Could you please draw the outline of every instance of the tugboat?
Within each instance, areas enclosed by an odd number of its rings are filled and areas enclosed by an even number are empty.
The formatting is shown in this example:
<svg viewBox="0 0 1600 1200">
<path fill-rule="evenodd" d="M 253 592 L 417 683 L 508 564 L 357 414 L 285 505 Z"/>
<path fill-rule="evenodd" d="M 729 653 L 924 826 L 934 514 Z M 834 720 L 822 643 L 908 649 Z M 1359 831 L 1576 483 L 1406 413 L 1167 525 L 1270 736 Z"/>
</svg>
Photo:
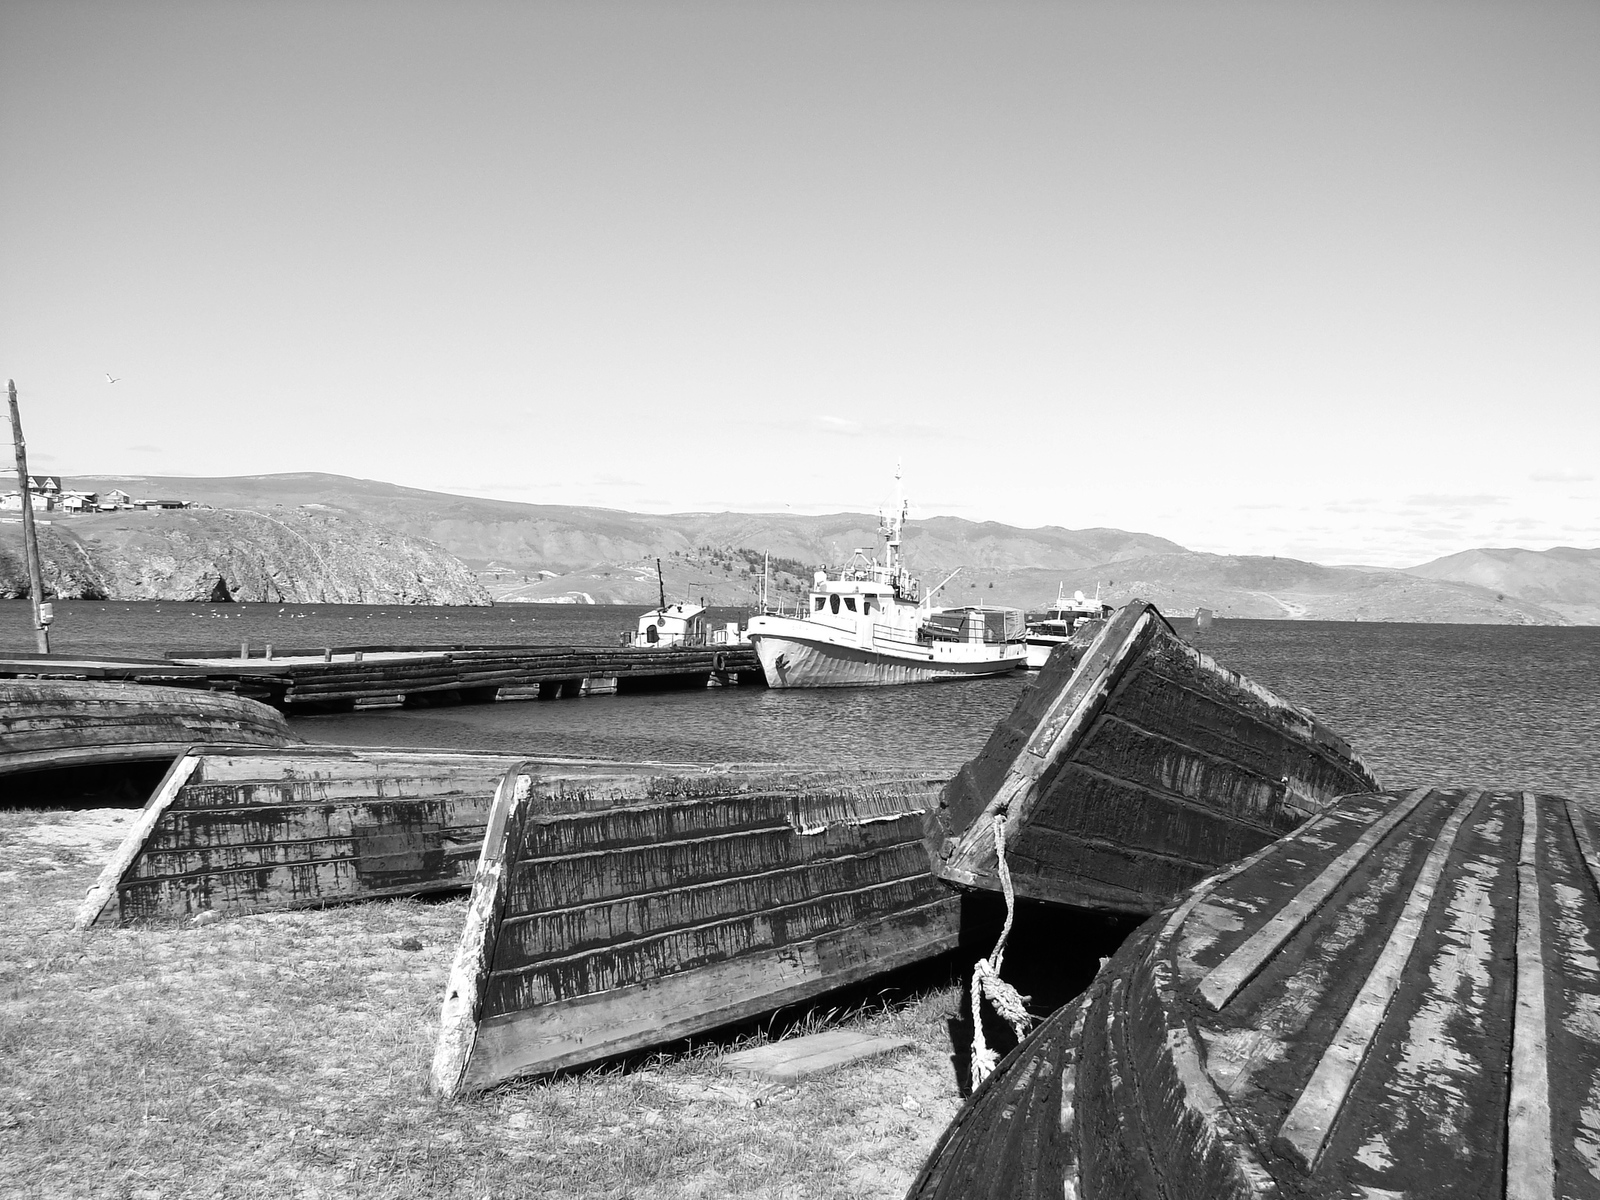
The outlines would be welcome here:
<svg viewBox="0 0 1600 1200">
<path fill-rule="evenodd" d="M 680 602 L 669 605 L 666 599 L 660 560 L 657 560 L 659 607 L 640 615 L 635 633 L 626 643 L 638 648 L 663 648 L 671 646 L 702 646 L 707 644 L 707 635 L 704 606 Z"/>
<path fill-rule="evenodd" d="M 1087 621 L 1108 618 L 1114 609 L 1100 601 L 1098 584 L 1093 599 L 1086 599 L 1083 591 L 1075 591 L 1070 601 L 1065 597 L 1064 585 L 1058 585 L 1058 596 L 1054 605 L 1039 614 L 1029 614 L 1024 641 L 1027 648 L 1027 669 L 1036 671 L 1043 667 L 1056 647 L 1067 642 L 1074 631 Z"/>
<path fill-rule="evenodd" d="M 746 633 L 757 654 L 770 688 L 890 685 L 1001 674 L 1020 668 L 1026 660 L 1021 611 L 987 606 L 933 609 L 930 600 L 944 583 L 919 597 L 920 586 L 900 561 L 901 534 L 909 507 L 901 498 L 893 515 L 879 520 L 885 555 L 881 563 L 859 548 L 836 577 L 817 571 L 806 614 L 800 617 L 766 614 L 750 618 Z"/>
</svg>

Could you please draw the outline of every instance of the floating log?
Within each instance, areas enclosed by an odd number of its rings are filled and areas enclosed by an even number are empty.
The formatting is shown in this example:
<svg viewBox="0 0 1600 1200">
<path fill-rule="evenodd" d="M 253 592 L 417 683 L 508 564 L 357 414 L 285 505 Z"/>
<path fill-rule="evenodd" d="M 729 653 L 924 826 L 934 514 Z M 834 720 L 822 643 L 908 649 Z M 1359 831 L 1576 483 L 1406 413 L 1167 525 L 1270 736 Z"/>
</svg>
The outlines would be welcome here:
<svg viewBox="0 0 1600 1200">
<path fill-rule="evenodd" d="M 1153 606 L 1136 601 L 1116 613 L 1076 664 L 1067 653 L 1056 653 L 977 756 L 950 781 L 931 820 L 929 848 L 941 877 L 959 886 L 999 890 L 995 853 L 996 819 L 1001 822 L 1014 890 L 1023 897 L 1109 912 L 1149 914 L 1207 874 L 1273 841 L 1344 794 L 1375 790 L 1379 785 L 1350 747 L 1316 718 L 1187 645 Z"/>
<path fill-rule="evenodd" d="M 1523 792 L 1426 789 L 1345 798 L 1300 830 L 1194 888 L 1183 901 L 1144 923 L 1078 999 L 1042 1023 L 973 1095 L 936 1148 L 909 1197 L 1077 1197 L 1081 1200 L 1132 1200 L 1136 1197 L 1421 1196 L 1540 1198 L 1600 1196 L 1600 816 L 1576 802 Z"/>
<path fill-rule="evenodd" d="M 514 1076 L 547 1073 L 670 1041 L 773 1009 L 953 949 L 959 933 L 959 896 L 931 875 L 922 845 L 924 817 L 945 778 L 914 770 L 743 767 L 664 774 L 625 769 L 602 775 L 566 776 L 529 763 L 508 772 L 499 787 L 442 1013 L 432 1084 L 445 1096 L 484 1087 Z"/>
<path fill-rule="evenodd" d="M 263 704 L 232 694 L 195 689 L 76 679 L 0 680 L 0 775 L 72 767 L 172 760 L 196 743 L 230 743 L 274 747 L 299 743 L 281 714 Z"/>
</svg>

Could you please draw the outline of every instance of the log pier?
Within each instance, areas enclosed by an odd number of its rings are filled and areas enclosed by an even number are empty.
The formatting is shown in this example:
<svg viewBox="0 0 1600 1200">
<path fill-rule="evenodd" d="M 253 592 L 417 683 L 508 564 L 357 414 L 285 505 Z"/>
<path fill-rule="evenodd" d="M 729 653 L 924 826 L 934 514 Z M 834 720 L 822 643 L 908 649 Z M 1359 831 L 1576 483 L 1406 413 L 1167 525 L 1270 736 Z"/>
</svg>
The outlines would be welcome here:
<svg viewBox="0 0 1600 1200">
<path fill-rule="evenodd" d="M 170 650 L 163 661 L 26 655 L 0 659 L 0 678 L 83 679 L 118 680 L 232 692 L 267 703 L 289 714 L 399 704 L 409 707 L 519 699 L 557 699 L 604 693 L 765 684 L 755 652 L 748 646 L 644 648 L 608 646 L 523 646 L 354 646 L 280 650 L 268 657 L 251 657 L 212 650 Z"/>
</svg>

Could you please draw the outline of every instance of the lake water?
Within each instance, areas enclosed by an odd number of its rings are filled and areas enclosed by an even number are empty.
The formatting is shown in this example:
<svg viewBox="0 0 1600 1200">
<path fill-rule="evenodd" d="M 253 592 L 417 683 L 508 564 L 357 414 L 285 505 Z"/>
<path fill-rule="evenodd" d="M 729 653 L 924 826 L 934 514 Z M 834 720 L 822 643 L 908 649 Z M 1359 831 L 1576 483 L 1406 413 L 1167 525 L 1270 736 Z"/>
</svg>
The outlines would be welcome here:
<svg viewBox="0 0 1600 1200">
<path fill-rule="evenodd" d="M 1545 790 L 1600 800 L 1600 627 L 1544 627 L 1222 620 L 1197 637 L 1189 621 L 1173 623 L 1216 659 L 1313 711 L 1352 742 L 1385 785 L 1457 783 Z M 445 747 L 686 761 L 905 762 L 953 769 L 980 749 L 994 723 L 1010 710 L 1028 677 L 1018 676 L 897 688 L 789 691 L 743 688 L 294 718 L 293 727 L 309 740 L 332 743 Z M 158 657 L 169 648 L 233 650 L 244 640 L 281 649 L 376 644 L 614 644 L 620 631 L 633 628 L 639 609 L 613 606 L 504 606 L 482 609 L 322 605 L 295 606 L 58 602 L 52 649 L 58 653 Z M 26 602 L 0 602 L 0 653 L 33 648 Z M 713 610 L 716 619 L 735 619 L 738 610 Z"/>
</svg>

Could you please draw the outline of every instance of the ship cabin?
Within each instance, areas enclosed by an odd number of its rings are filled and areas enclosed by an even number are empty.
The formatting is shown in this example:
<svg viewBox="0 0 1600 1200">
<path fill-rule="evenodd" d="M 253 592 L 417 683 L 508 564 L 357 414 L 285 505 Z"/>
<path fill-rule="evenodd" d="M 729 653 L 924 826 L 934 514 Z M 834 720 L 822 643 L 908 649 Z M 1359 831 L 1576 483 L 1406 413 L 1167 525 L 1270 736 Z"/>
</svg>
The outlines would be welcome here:
<svg viewBox="0 0 1600 1200">
<path fill-rule="evenodd" d="M 930 611 L 925 615 L 918 637 L 928 641 L 979 643 L 995 645 L 1022 641 L 1024 634 L 1023 613 L 1019 609 L 997 606 L 964 606 Z"/>
<path fill-rule="evenodd" d="M 913 611 L 917 599 L 918 583 L 904 568 L 881 564 L 868 558 L 864 550 L 857 549 L 836 579 L 823 570 L 816 571 L 809 601 L 808 619 L 844 629 L 856 628 L 863 623 L 905 624 L 905 617 L 896 615 Z"/>
<path fill-rule="evenodd" d="M 705 607 L 699 605 L 675 603 L 647 612 L 640 617 L 633 643 L 636 647 L 654 648 L 683 645 L 706 645 Z"/>
</svg>

